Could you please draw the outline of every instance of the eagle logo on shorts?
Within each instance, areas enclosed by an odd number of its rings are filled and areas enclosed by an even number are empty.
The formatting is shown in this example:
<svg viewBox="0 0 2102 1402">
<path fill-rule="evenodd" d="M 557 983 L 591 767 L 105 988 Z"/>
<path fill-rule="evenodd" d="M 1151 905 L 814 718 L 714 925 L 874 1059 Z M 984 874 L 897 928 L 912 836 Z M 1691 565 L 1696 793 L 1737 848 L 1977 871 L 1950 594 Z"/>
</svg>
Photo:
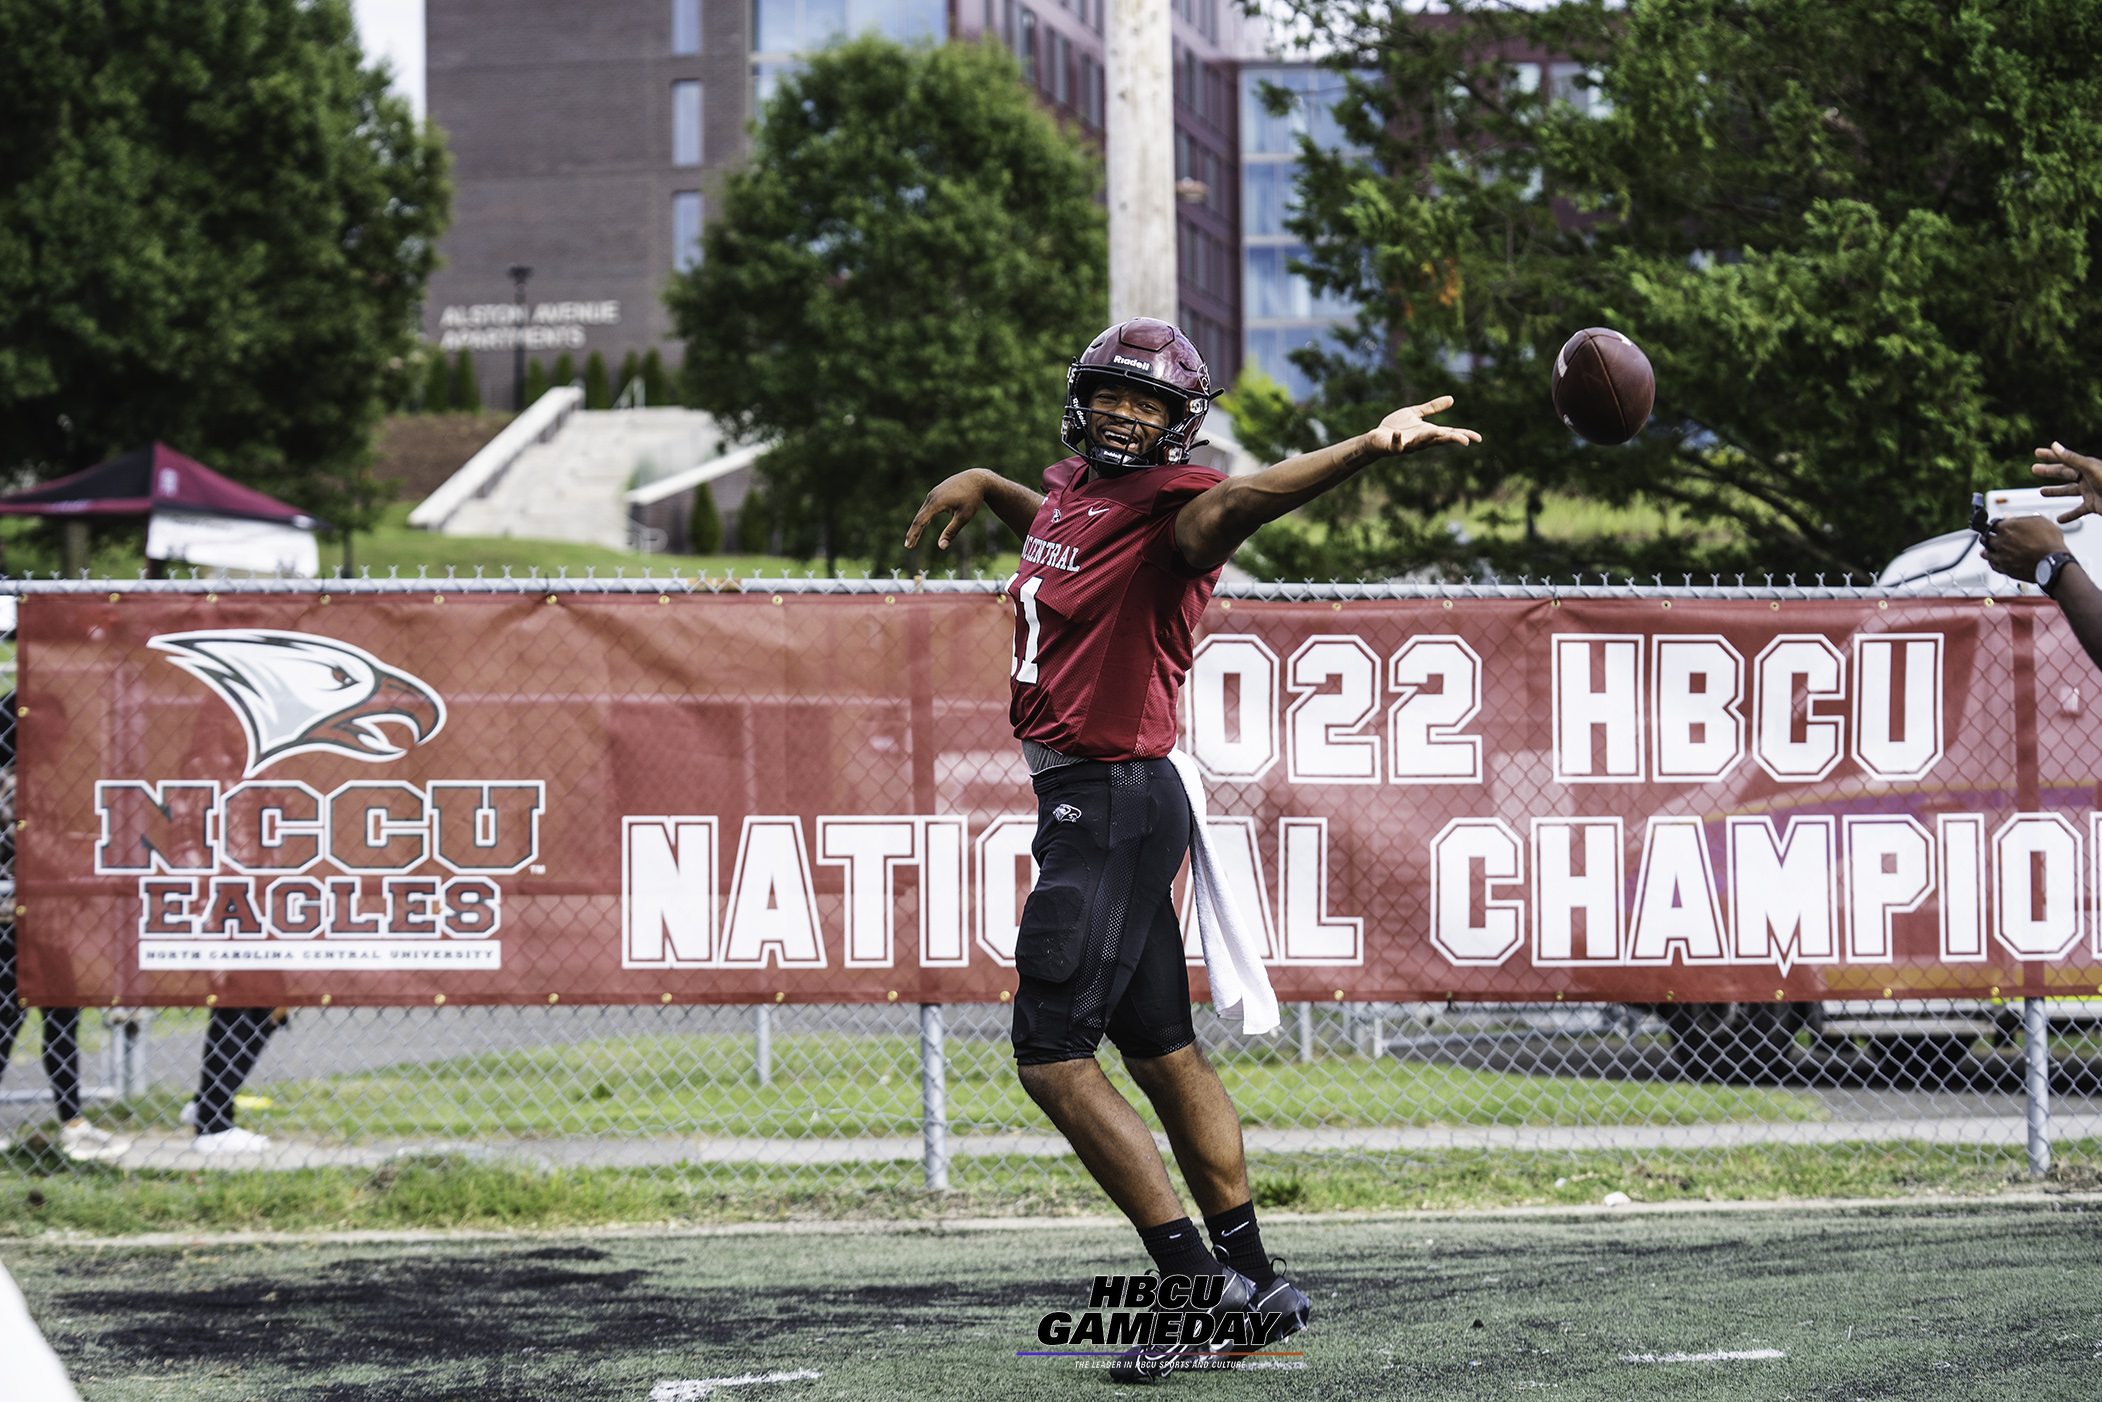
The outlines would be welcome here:
<svg viewBox="0 0 2102 1402">
<path fill-rule="evenodd" d="M 1053 810 L 1052 816 L 1055 821 L 1062 823 L 1072 823 L 1079 822 L 1083 816 L 1081 810 L 1070 804 L 1061 804 Z"/>
<path fill-rule="evenodd" d="M 277 761 L 296 754 L 324 752 L 368 762 L 393 760 L 408 752 L 379 727 L 383 724 L 402 725 L 418 746 L 434 737 L 446 722 L 446 704 L 430 685 L 350 644 L 307 633 L 242 629 L 164 634 L 149 638 L 147 646 L 168 653 L 172 662 L 205 683 L 234 711 L 246 734 L 249 752 L 244 777 L 253 776 Z"/>
</svg>

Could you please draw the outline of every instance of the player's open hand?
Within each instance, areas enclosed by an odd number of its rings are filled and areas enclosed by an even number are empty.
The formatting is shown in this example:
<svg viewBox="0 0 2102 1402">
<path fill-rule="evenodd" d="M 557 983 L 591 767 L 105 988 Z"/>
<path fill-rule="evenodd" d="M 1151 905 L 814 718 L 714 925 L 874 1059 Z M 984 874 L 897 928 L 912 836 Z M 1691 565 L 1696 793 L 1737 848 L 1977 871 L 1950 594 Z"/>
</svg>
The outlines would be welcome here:
<svg viewBox="0 0 2102 1402">
<path fill-rule="evenodd" d="M 951 513 L 951 518 L 940 534 L 937 543 L 940 548 L 946 550 L 955 534 L 973 519 L 984 504 L 985 486 L 979 470 L 967 470 L 943 481 L 930 492 L 909 527 L 904 539 L 904 548 L 911 549 L 918 545 L 929 523 L 944 513 Z"/>
<path fill-rule="evenodd" d="M 2060 443 L 2054 442 L 2050 447 L 2034 450 L 2039 462 L 2032 467 L 2033 474 L 2052 480 L 2056 484 L 2041 489 L 2045 497 L 2078 497 L 2079 502 L 2056 518 L 2061 523 L 2068 523 L 2087 515 L 2102 515 L 2102 461 L 2071 452 Z"/>
<path fill-rule="evenodd" d="M 1364 436 L 1368 447 L 1377 455 L 1398 455 L 1441 444 L 1470 445 L 1481 441 L 1481 435 L 1476 431 L 1430 423 L 1427 417 L 1449 410 L 1455 401 L 1449 396 L 1441 396 L 1425 403 L 1398 410 L 1384 418 L 1379 426 Z"/>
</svg>

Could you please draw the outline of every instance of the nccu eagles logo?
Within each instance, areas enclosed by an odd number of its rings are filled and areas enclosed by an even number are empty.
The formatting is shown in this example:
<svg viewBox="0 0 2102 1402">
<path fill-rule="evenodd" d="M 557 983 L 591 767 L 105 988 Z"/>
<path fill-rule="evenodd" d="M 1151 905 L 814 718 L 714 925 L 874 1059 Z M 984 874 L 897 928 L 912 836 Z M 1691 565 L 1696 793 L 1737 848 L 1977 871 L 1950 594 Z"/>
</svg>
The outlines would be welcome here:
<svg viewBox="0 0 2102 1402">
<path fill-rule="evenodd" d="M 165 634 L 148 639 L 148 646 L 171 654 L 170 660 L 209 686 L 232 708 L 245 730 L 250 750 L 244 777 L 252 776 L 281 759 L 301 753 L 326 752 L 373 763 L 394 759 L 407 752 L 378 727 L 383 723 L 398 723 L 413 732 L 415 745 L 429 741 L 446 723 L 445 702 L 428 684 L 345 642 L 306 633 L 246 629 Z"/>
</svg>

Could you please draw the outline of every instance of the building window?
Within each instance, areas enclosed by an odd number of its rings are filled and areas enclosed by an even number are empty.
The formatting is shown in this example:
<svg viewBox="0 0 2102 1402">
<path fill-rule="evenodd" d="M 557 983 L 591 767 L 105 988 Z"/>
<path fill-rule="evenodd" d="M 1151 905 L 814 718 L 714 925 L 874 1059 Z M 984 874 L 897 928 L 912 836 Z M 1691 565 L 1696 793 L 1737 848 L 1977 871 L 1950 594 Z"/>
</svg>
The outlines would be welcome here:
<svg viewBox="0 0 2102 1402">
<path fill-rule="evenodd" d="M 1063 34 L 1053 33 L 1051 37 L 1050 54 L 1052 68 L 1051 81 L 1052 95 L 1058 104 L 1069 107 L 1073 105 L 1069 68 L 1070 44 Z"/>
<path fill-rule="evenodd" d="M 1316 293 L 1304 278 L 1287 270 L 1291 261 L 1304 261 L 1308 252 L 1302 244 L 1251 246 L 1246 252 L 1244 291 L 1244 316 L 1250 319 L 1316 319 L 1332 321 L 1348 318 L 1356 308 L 1330 292 Z"/>
<path fill-rule="evenodd" d="M 753 111 L 763 115 L 763 109 L 770 100 L 780 80 L 801 71 L 801 64 L 793 62 L 761 62 L 753 65 Z"/>
<path fill-rule="evenodd" d="M 674 192 L 672 198 L 674 267 L 676 271 L 684 272 L 698 265 L 702 257 L 701 236 L 703 212 L 702 196 L 698 191 Z"/>
<path fill-rule="evenodd" d="M 672 52 L 678 56 L 701 53 L 701 21 L 700 0 L 672 0 Z"/>
<path fill-rule="evenodd" d="M 1104 71 L 1101 65 L 1084 53 L 1080 59 L 1082 115 L 1087 123 L 1099 130 L 1104 125 Z"/>
<path fill-rule="evenodd" d="M 1346 80 L 1338 74 L 1309 68 L 1251 68 L 1243 71 L 1242 106 L 1242 148 L 1245 154 L 1297 154 L 1300 135 L 1310 136 L 1318 147 L 1330 150 L 1347 145 L 1332 107 L 1347 94 Z M 1282 117 L 1270 115 L 1264 96 L 1265 87 L 1283 88 L 1293 98 L 1288 112 Z"/>
<path fill-rule="evenodd" d="M 1278 383 L 1295 399 L 1304 400 L 1314 393 L 1315 387 L 1309 376 L 1289 359 L 1290 353 L 1301 348 L 1320 346 L 1327 326 L 1301 324 L 1281 327 L 1250 327 L 1245 332 L 1244 364 L 1253 364 Z"/>
<path fill-rule="evenodd" d="M 870 32 L 901 42 L 947 38 L 947 0 L 753 0 L 753 52 L 786 55 L 821 48 L 836 40 Z"/>
<path fill-rule="evenodd" d="M 1279 236 L 1288 234 L 1285 223 L 1291 209 L 1298 166 L 1297 161 L 1275 161 L 1271 162 L 1248 162 L 1243 169 L 1243 236 Z"/>
<path fill-rule="evenodd" d="M 680 81 L 672 84 L 673 148 L 673 165 L 690 166 L 702 164 L 703 147 L 702 85 L 696 81 Z"/>
<path fill-rule="evenodd" d="M 1547 72 L 1549 90 L 1547 95 L 1550 102 L 1567 103 L 1585 116 L 1602 117 L 1610 114 L 1611 104 L 1597 84 L 1599 76 L 1596 70 L 1577 63 L 1562 62 L 1549 65 Z"/>
<path fill-rule="evenodd" d="M 1037 18 L 1033 10 L 1023 6 L 1020 11 L 1020 18 L 1017 51 L 1026 77 L 1038 86 L 1042 86 L 1037 64 Z"/>
<path fill-rule="evenodd" d="M 1332 108 L 1348 91 L 1343 75 L 1306 66 L 1245 67 L 1240 74 L 1242 347 L 1243 363 L 1267 373 L 1296 398 L 1307 398 L 1317 387 L 1288 357 L 1297 350 L 1319 345 L 1332 354 L 1348 354 L 1348 323 L 1356 308 L 1335 293 L 1316 293 L 1304 278 L 1290 272 L 1289 263 L 1306 257 L 1306 249 L 1285 226 L 1294 212 L 1295 180 L 1303 137 L 1318 147 L 1351 153 Z M 1285 116 L 1271 116 L 1265 98 L 1265 87 L 1283 88 L 1293 99 Z"/>
<path fill-rule="evenodd" d="M 799 0 L 754 0 L 753 46 L 754 52 L 789 53 L 802 49 Z"/>
</svg>

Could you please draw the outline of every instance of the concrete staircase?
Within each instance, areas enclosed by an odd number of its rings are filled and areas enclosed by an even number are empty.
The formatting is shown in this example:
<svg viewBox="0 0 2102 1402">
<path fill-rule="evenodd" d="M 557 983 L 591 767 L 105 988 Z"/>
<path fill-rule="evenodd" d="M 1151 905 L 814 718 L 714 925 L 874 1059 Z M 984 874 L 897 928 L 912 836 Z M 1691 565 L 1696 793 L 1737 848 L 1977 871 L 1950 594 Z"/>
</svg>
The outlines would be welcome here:
<svg viewBox="0 0 2102 1402">
<path fill-rule="evenodd" d="M 520 538 L 585 543 L 616 549 L 634 549 L 626 491 L 688 468 L 721 452 L 720 435 L 711 416 L 697 411 L 673 407 L 574 412 L 548 440 L 525 447 L 483 494 L 468 499 L 447 515 L 439 529 L 447 535 Z"/>
</svg>

